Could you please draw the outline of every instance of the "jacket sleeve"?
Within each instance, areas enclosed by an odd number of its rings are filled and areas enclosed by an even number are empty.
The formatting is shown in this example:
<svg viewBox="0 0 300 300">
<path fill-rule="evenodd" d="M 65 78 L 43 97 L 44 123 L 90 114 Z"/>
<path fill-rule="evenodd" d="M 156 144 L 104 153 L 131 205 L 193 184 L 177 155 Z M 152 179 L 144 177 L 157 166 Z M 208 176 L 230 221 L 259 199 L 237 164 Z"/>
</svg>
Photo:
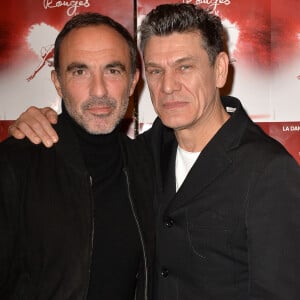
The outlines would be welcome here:
<svg viewBox="0 0 300 300">
<path fill-rule="evenodd" d="M 15 273 L 14 269 L 15 269 L 17 259 L 15 255 L 17 247 L 16 243 L 17 221 L 17 217 L 19 209 L 16 204 L 18 191 L 17 183 L 15 179 L 16 178 L 4 152 L 2 146 L 0 149 L 0 299 L 7 299 L 5 295 L 7 295 L 12 287 L 12 283 L 14 279 Z"/>
<path fill-rule="evenodd" d="M 262 299 L 267 300 L 296 300 L 300 299 L 300 168 L 297 164 L 291 157 L 286 155 L 282 156 L 278 156 L 267 164 L 265 168 L 256 174 L 253 190 L 249 192 L 249 197 L 248 208 L 246 216 L 246 221 L 248 237 L 249 281 L 249 299 L 254 300 Z"/>
</svg>

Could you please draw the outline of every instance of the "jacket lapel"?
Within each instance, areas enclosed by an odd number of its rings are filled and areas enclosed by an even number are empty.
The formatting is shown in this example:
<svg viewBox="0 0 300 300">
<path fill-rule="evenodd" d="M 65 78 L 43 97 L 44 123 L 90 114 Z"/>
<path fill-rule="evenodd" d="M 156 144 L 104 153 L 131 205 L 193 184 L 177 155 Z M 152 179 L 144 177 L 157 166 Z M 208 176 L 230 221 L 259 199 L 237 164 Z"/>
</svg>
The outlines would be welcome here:
<svg viewBox="0 0 300 300">
<path fill-rule="evenodd" d="M 176 153 L 177 147 L 177 143 L 175 139 L 171 141 L 168 141 L 164 146 L 162 149 L 161 156 L 161 163 L 162 185 L 162 189 L 161 187 L 162 195 L 160 203 L 160 204 L 164 204 L 165 207 L 175 196 L 176 194 L 176 188 L 175 167 Z"/>
<path fill-rule="evenodd" d="M 227 154 L 227 152 L 222 145 L 218 145 L 215 143 L 210 143 L 200 154 L 194 165 L 190 171 L 182 185 L 178 191 L 174 196 L 168 207 L 169 212 L 176 210 L 187 205 L 195 200 L 200 193 L 220 176 L 228 167 L 231 163 L 231 159 Z"/>
<path fill-rule="evenodd" d="M 232 164 L 234 149 L 239 146 L 245 129 L 250 119 L 245 112 L 237 99 L 230 97 L 222 97 L 224 108 L 234 108 L 234 112 L 231 117 L 216 134 L 203 150 L 177 193 L 175 193 L 175 164 L 177 144 L 174 133 L 173 136 L 173 143 L 164 149 L 163 156 L 164 160 L 168 161 L 168 165 L 164 170 L 165 185 L 163 189 L 163 197 L 166 202 L 165 207 L 169 212 L 174 211 L 191 203 L 197 199 L 197 196 L 213 182 Z"/>
<path fill-rule="evenodd" d="M 177 142 L 173 131 L 165 127 L 158 121 L 155 129 L 156 135 L 155 143 L 153 143 L 154 154 L 158 168 L 158 172 L 157 176 L 158 180 L 159 192 L 158 206 L 164 211 L 172 212 L 191 203 L 196 200 L 198 195 L 219 177 L 231 165 L 234 158 L 232 150 L 239 145 L 245 129 L 250 120 L 238 100 L 232 97 L 222 97 L 222 101 L 225 108 L 230 108 L 231 117 L 222 127 L 203 150 L 177 193 L 176 192 L 175 166 Z"/>
<path fill-rule="evenodd" d="M 171 212 L 187 205 L 195 199 L 197 195 L 218 177 L 230 165 L 231 160 L 227 154 L 227 152 L 223 145 L 218 143 L 216 137 L 211 141 L 200 154 L 198 158 L 176 194 L 176 188 L 175 165 L 177 148 L 178 144 L 173 133 L 173 138 L 164 143 L 160 155 L 160 163 L 161 181 L 159 205 L 162 210 Z"/>
</svg>

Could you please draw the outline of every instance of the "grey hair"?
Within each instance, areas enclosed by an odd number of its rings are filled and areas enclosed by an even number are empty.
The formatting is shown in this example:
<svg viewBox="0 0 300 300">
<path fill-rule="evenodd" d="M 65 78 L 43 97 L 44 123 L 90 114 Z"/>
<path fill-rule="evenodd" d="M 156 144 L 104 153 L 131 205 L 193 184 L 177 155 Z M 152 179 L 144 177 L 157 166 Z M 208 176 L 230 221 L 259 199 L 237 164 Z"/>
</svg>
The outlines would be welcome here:
<svg viewBox="0 0 300 300">
<path fill-rule="evenodd" d="M 139 29 L 140 37 L 140 48 L 143 53 L 147 42 L 152 36 L 166 36 L 175 32 L 179 33 L 190 32 L 198 32 L 202 38 L 202 45 L 208 55 L 211 64 L 213 64 L 218 54 L 224 50 L 224 30 L 220 18 L 207 10 L 205 10 L 192 4 L 179 3 L 175 4 L 163 4 L 158 6 L 147 14 L 143 20 Z"/>
</svg>

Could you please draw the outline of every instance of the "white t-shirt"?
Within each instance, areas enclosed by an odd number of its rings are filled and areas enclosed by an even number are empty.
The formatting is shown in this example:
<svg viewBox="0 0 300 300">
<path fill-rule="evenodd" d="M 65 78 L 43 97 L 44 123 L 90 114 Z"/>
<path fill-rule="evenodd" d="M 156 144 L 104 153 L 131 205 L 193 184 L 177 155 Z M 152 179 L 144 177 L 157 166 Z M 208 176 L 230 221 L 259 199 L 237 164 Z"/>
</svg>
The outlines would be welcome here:
<svg viewBox="0 0 300 300">
<path fill-rule="evenodd" d="M 180 187 L 197 159 L 200 153 L 201 152 L 189 152 L 184 150 L 178 146 L 177 150 L 176 159 L 175 169 L 176 185 L 176 193 Z"/>
</svg>

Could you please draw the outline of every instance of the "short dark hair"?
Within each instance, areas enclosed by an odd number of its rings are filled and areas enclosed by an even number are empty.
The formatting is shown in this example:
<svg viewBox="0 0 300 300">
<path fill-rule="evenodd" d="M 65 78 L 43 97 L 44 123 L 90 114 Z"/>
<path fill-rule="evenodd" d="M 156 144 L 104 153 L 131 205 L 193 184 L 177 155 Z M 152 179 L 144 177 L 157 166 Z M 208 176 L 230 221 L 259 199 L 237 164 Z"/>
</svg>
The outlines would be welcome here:
<svg viewBox="0 0 300 300">
<path fill-rule="evenodd" d="M 119 23 L 115 21 L 111 18 L 107 16 L 98 13 L 90 12 L 85 13 L 81 13 L 73 17 L 65 24 L 63 28 L 58 35 L 55 41 L 54 50 L 54 67 L 59 75 L 59 61 L 60 47 L 63 40 L 69 32 L 74 29 L 91 26 L 105 25 L 110 27 L 120 34 L 124 38 L 127 43 L 129 47 L 130 52 L 131 68 L 131 73 L 134 74 L 136 70 L 137 56 L 136 44 L 131 35 L 126 28 Z"/>
<path fill-rule="evenodd" d="M 143 20 L 139 29 L 140 35 L 140 48 L 143 53 L 148 40 L 153 36 L 164 36 L 169 35 L 175 32 L 181 33 L 186 32 L 199 31 L 203 41 L 202 45 L 206 51 L 208 55 L 210 63 L 214 63 L 217 55 L 224 50 L 224 30 L 220 18 L 207 10 L 205 10 L 192 4 L 180 3 L 174 4 L 163 4 L 158 6 L 147 14 Z"/>
</svg>

